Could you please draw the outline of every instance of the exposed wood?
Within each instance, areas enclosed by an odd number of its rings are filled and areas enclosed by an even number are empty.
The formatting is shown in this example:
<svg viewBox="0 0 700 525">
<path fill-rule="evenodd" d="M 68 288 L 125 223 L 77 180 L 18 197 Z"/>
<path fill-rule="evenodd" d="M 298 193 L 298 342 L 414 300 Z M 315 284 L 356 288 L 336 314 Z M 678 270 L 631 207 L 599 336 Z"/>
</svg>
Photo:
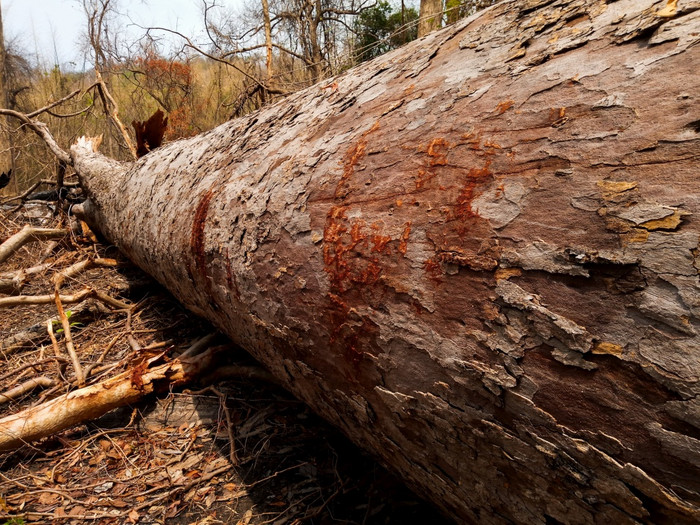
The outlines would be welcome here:
<svg viewBox="0 0 700 525">
<path fill-rule="evenodd" d="M 79 389 L 37 406 L 0 419 L 0 452 L 15 449 L 22 445 L 53 434 L 79 423 L 96 418 L 116 408 L 136 402 L 151 393 L 161 391 L 175 385 L 185 384 L 208 368 L 219 347 L 213 347 L 191 359 L 177 359 L 163 362 L 163 356 L 159 355 L 126 372 L 102 382 Z"/>
<path fill-rule="evenodd" d="M 700 90 L 700 6 L 696 0 L 662 1 L 510 0 L 333 79 L 334 90 L 315 86 L 202 135 L 167 145 L 132 164 L 120 164 L 93 153 L 88 140 L 73 147 L 74 165 L 91 199 L 81 209 L 88 221 L 192 310 L 209 319 L 266 365 L 285 386 L 403 476 L 408 483 L 462 523 L 694 523 L 700 520 L 700 383 L 699 182 L 698 94 Z"/>
<path fill-rule="evenodd" d="M 168 119 L 161 110 L 157 110 L 150 118 L 143 122 L 137 121 L 132 121 L 132 126 L 134 127 L 136 139 L 136 154 L 139 158 L 161 145 L 165 131 L 167 127 Z"/>
</svg>

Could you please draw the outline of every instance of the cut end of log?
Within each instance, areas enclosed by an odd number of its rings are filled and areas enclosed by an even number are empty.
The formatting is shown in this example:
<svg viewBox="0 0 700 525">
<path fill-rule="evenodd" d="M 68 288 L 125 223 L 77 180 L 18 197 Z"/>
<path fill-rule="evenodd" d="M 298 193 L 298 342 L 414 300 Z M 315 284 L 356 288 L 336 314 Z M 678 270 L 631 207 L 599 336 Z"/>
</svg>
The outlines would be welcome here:
<svg viewBox="0 0 700 525">
<path fill-rule="evenodd" d="M 82 136 L 78 138 L 75 144 L 71 147 L 71 151 L 81 152 L 86 153 L 92 153 L 97 152 L 104 136 L 100 135 L 95 137 Z"/>
</svg>

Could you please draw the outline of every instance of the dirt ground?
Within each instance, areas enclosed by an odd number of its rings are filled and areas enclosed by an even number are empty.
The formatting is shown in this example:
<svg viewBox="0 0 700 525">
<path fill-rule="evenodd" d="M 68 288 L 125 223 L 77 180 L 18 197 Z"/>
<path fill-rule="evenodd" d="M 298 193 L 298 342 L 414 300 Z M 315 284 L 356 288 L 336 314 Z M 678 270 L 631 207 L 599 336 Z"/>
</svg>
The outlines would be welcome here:
<svg viewBox="0 0 700 525">
<path fill-rule="evenodd" d="M 0 453 L 0 525 L 31 523 L 72 524 L 86 523 L 251 524 L 448 524 L 439 512 L 407 490 L 399 481 L 285 391 L 275 385 L 243 350 L 230 348 L 219 369 L 233 364 L 250 373 L 211 383 L 211 378 L 152 396 L 9 453 Z M 58 318 L 51 323 L 57 344 L 50 340 L 47 321 L 58 317 L 53 295 L 57 276 L 67 272 L 59 291 L 64 297 L 92 290 L 85 301 L 63 304 L 76 355 L 89 384 L 106 380 L 155 356 L 170 360 L 214 329 L 181 308 L 162 288 L 122 257 L 115 248 L 96 241 L 78 228 L 56 240 L 28 242 L 0 265 L 0 319 L 0 419 L 78 389 L 75 366 L 67 354 L 66 334 Z M 68 214 L 55 211 L 55 203 L 28 203 L 18 208 L 8 202 L 0 208 L 0 244 L 26 225 L 72 229 Z M 27 304 L 23 297 L 51 296 L 47 304 Z M 76 272 L 77 262 L 92 260 L 94 265 Z"/>
</svg>

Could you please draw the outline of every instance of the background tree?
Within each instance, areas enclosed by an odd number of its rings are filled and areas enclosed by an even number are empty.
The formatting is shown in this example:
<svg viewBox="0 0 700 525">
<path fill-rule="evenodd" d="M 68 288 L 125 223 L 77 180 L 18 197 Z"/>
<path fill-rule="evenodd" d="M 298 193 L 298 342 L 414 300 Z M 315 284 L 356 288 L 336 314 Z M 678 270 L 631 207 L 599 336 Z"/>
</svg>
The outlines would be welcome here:
<svg viewBox="0 0 700 525">
<path fill-rule="evenodd" d="M 442 27 L 443 9 L 443 0 L 420 0 L 420 17 L 418 27 L 418 36 L 419 38 L 428 34 L 433 31 Z"/>
<path fill-rule="evenodd" d="M 417 38 L 417 26 L 418 12 L 413 8 L 409 8 L 402 11 L 401 8 L 394 10 L 387 0 L 380 0 L 376 5 L 363 11 L 357 18 L 355 25 L 355 30 L 357 34 L 355 45 L 355 55 L 358 62 L 369 60 Z"/>
<path fill-rule="evenodd" d="M 4 116 L 0 121 L 0 172 L 6 172 L 13 167 L 13 159 L 10 134 L 7 128 L 7 124 Z M 6 61 L 6 52 L 5 48 L 3 27 L 2 20 L 2 10 L 0 7 L 0 104 L 3 107 L 9 107 L 9 100 L 6 80 L 7 76 Z"/>
<path fill-rule="evenodd" d="M 116 0 L 83 0 L 83 6 L 87 19 L 87 37 L 94 64 L 94 69 L 98 91 L 106 117 L 116 127 L 115 139 L 121 140 L 120 145 L 129 151 L 132 157 L 136 159 L 136 147 L 119 114 L 119 105 L 112 95 L 110 86 L 112 69 L 117 55 L 117 40 L 116 33 L 112 32 L 116 10 Z M 113 155 L 112 143 L 108 142 L 109 151 Z"/>
</svg>

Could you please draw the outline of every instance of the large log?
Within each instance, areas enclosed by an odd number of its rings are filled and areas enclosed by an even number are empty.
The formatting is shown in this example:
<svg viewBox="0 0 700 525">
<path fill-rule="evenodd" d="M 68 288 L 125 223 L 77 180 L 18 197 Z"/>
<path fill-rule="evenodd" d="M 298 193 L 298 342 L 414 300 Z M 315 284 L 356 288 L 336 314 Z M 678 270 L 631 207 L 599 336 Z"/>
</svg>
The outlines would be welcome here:
<svg viewBox="0 0 700 525">
<path fill-rule="evenodd" d="M 197 137 L 168 144 L 132 164 L 121 164 L 96 154 L 85 143 L 73 147 L 74 162 L 89 195 L 83 214 L 129 257 L 166 286 L 187 308 L 209 319 L 264 363 L 288 388 L 461 523 L 690 523 L 700 519 L 700 384 L 699 185 L 700 3 L 696 0 L 509 0 L 404 48 Z"/>
</svg>

